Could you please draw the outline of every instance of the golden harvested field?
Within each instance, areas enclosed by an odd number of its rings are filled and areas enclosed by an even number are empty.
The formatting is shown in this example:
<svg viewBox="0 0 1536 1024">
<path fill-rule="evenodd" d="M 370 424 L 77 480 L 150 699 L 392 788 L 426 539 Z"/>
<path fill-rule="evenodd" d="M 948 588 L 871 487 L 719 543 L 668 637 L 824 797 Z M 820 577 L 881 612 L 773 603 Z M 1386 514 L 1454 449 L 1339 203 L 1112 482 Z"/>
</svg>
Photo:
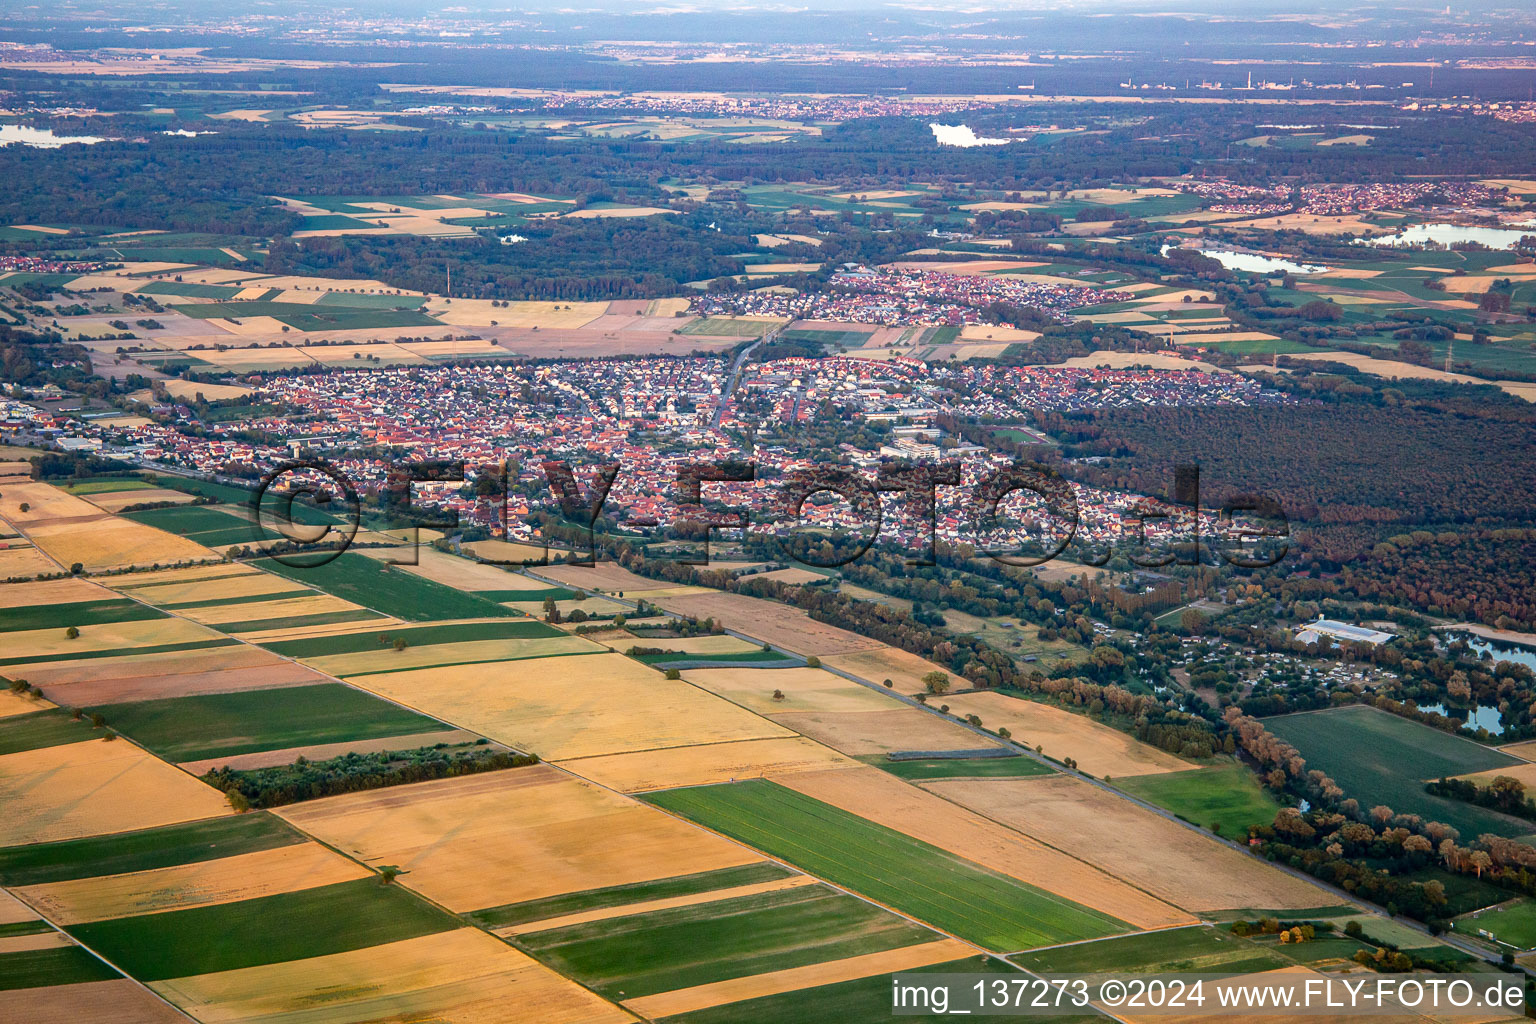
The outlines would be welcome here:
<svg viewBox="0 0 1536 1024">
<path fill-rule="evenodd" d="M 1521 782 L 1529 789 L 1536 785 L 1536 764 L 1517 764 L 1505 768 L 1464 775 L 1458 777 L 1472 782 L 1480 786 L 1487 787 L 1498 777 L 1503 776 L 1514 778 Z M 1513 747 L 1527 747 L 1526 752 L 1501 746 L 1500 750 L 1518 757 L 1528 757 L 1532 752 L 1528 744 L 1517 744 Z"/>
<path fill-rule="evenodd" d="M 798 654 L 823 656 L 882 648 L 883 644 L 851 632 L 813 620 L 803 611 L 773 601 L 724 592 L 707 593 L 659 598 L 656 603 L 666 610 L 702 619 L 711 617 L 724 626 Z"/>
<path fill-rule="evenodd" d="M 185 865 L 16 888 L 16 893 L 57 924 L 68 926 L 82 923 L 242 901 L 368 877 L 369 870 L 315 842 L 300 842 L 293 845 Z"/>
<path fill-rule="evenodd" d="M 0 719 L 47 709 L 57 706 L 52 702 L 36 696 L 19 694 L 8 690 L 0 691 Z"/>
<path fill-rule="evenodd" d="M 195 500 L 197 496 L 181 492 L 158 488 L 141 489 L 98 493 L 88 496 L 91 502 L 107 512 L 116 513 L 130 506 L 151 503 L 187 504 Z"/>
<path fill-rule="evenodd" d="M 242 645 L 210 649 L 96 659 L 89 661 L 89 672 L 82 672 L 79 661 L 64 661 L 27 665 L 27 679 L 65 703 L 86 708 L 95 704 L 312 684 L 328 682 L 325 676 L 255 647 Z"/>
<path fill-rule="evenodd" d="M 63 661 L 84 653 L 108 650 L 121 650 L 127 655 L 138 647 L 185 643 L 220 638 L 218 634 L 190 622 L 174 618 L 79 626 L 79 637 L 72 640 L 65 635 L 66 622 L 56 628 L 16 631 L 5 634 L 5 657 L 52 657 Z"/>
<path fill-rule="evenodd" d="M 529 767 L 326 798 L 282 808 L 276 813 L 319 839 L 371 865 L 392 864 L 402 868 L 400 883 L 459 913 L 564 894 L 751 863 L 762 859 L 752 852 L 637 801 L 606 791 L 545 764 Z"/>
<path fill-rule="evenodd" d="M 24 530 L 31 525 L 73 519 L 92 521 L 106 518 L 98 508 L 83 499 L 45 483 L 28 481 L 8 484 L 0 494 L 0 515 L 13 525 Z M 24 504 L 29 507 L 25 512 L 19 507 Z"/>
<path fill-rule="evenodd" d="M 1536 762 L 1536 740 L 1530 740 L 1501 746 L 1497 748 L 1501 752 L 1529 761 Z"/>
<path fill-rule="evenodd" d="M 542 545 L 527 544 L 497 540 L 487 540 L 464 544 L 464 548 L 480 558 L 495 562 L 513 563 L 514 567 L 523 563 L 541 561 L 550 556 L 551 552 Z M 530 589 L 543 585 L 533 579 L 526 579 L 526 587 Z M 525 586 L 524 582 L 520 581 L 515 586 L 520 589 Z"/>
<path fill-rule="evenodd" d="M 1136 366 L 1148 366 L 1156 369 L 1199 370 L 1210 373 L 1232 372 L 1212 364 L 1171 354 L 1166 352 L 1138 353 L 1099 351 L 1089 355 L 1069 358 L 1056 365 L 1071 367 L 1106 367 L 1118 369 Z"/>
<path fill-rule="evenodd" d="M 0 823 L 0 847 L 68 839 L 153 827 L 221 815 L 231 812 L 223 794 L 125 741 L 92 740 L 0 756 L 0 805 L 8 809 Z"/>
<path fill-rule="evenodd" d="M 317 670 L 339 677 L 368 673 L 399 671 L 451 663 L 468 666 L 477 663 L 593 654 L 602 648 L 580 636 L 522 638 L 454 643 L 408 648 L 403 651 L 382 648 L 375 651 L 307 658 L 304 662 Z M 530 665 L 527 670 L 536 674 L 537 666 Z"/>
<path fill-rule="evenodd" d="M 668 583 L 637 575 L 612 562 L 601 562 L 592 567 L 565 565 L 552 565 L 536 569 L 538 575 L 555 580 L 569 588 L 614 594 L 622 591 L 626 594 L 668 588 Z"/>
<path fill-rule="evenodd" d="M 409 556 L 409 552 L 402 553 L 381 549 L 363 550 L 362 554 L 392 563 L 401 570 L 465 591 L 539 589 L 546 586 L 521 575 L 517 575 L 497 566 L 487 565 L 440 551 L 423 545 L 416 553 L 416 564 L 405 564 L 393 560 Z"/>
<path fill-rule="evenodd" d="M 186 1017 L 128 978 L 94 982 L 0 991 L 0 1020 L 24 1021 L 31 1024 L 185 1024 Z"/>
<path fill-rule="evenodd" d="M 141 583 L 139 573 L 109 580 L 114 589 L 141 600 L 160 606 L 195 602 L 214 603 L 274 594 L 289 593 L 302 589 L 302 585 L 278 576 L 254 570 L 242 573 L 231 573 L 210 577 L 208 567 L 196 567 L 178 571 L 175 575 L 160 574 L 161 582 Z"/>
<path fill-rule="evenodd" d="M 130 520 L 103 516 L 100 520 L 88 523 L 68 522 L 31 527 L 27 532 L 34 545 L 65 566 L 78 562 L 88 571 L 95 571 L 181 561 L 213 560 L 217 558 L 214 552 L 191 541 Z"/>
<path fill-rule="evenodd" d="M 60 571 L 61 567 L 49 559 L 41 552 L 29 544 L 21 544 L 0 542 L 0 579 L 22 578 L 50 574 Z"/>
<path fill-rule="evenodd" d="M 391 618 L 371 619 L 364 622 L 325 623 L 308 626 L 286 627 L 241 634 L 242 639 L 252 643 L 267 643 L 275 641 L 337 635 L 359 632 L 359 626 L 366 632 L 377 631 L 386 632 L 388 627 L 401 624 L 399 620 Z"/>
<path fill-rule="evenodd" d="M 826 665 L 878 684 L 890 678 L 896 691 L 915 692 L 923 689 L 922 676 L 933 671 L 942 671 L 951 676 L 947 670 L 914 654 L 892 647 L 885 647 L 877 650 L 850 654 L 829 656 L 822 659 Z"/>
<path fill-rule="evenodd" d="M 699 655 L 733 655 L 760 651 L 760 645 L 726 634 L 690 637 L 666 638 L 631 638 L 627 643 L 622 640 L 604 641 L 605 645 L 622 652 L 631 646 L 662 648 L 668 651 Z M 691 672 L 688 678 L 692 681 Z"/>
<path fill-rule="evenodd" d="M 4 890 L 0 890 L 0 925 L 6 925 L 36 920 L 40 917 L 30 908 Z"/>
<path fill-rule="evenodd" d="M 408 1022 L 451 1022 L 455 1024 L 503 1024 L 511 1007 L 537 1009 L 538 1020 L 552 1024 L 623 1024 L 633 1017 L 483 931 L 466 928 L 325 956 L 153 983 L 149 987 L 206 1024 L 259 1021 L 287 1024 L 404 1024 Z"/>
<path fill-rule="evenodd" d="M 494 321 L 502 327 L 553 329 L 580 329 L 606 312 L 609 304 L 605 302 L 582 302 L 562 303 L 539 301 L 516 301 L 493 307 L 490 300 L 457 298 L 452 301 L 434 296 L 422 311 L 448 325 L 485 326 Z"/>
<path fill-rule="evenodd" d="M 753 575 L 754 579 L 772 580 L 788 584 L 798 584 L 819 583 L 827 578 L 821 574 L 804 569 L 791 567 Z"/>
<path fill-rule="evenodd" d="M 989 868 L 1145 929 L 1195 922 L 1190 915 L 1101 870 L 968 809 L 962 808 L 871 766 L 837 771 L 796 773 L 776 780 L 782 785 L 951 852 Z"/>
<path fill-rule="evenodd" d="M 183 609 L 177 613 L 200 623 L 216 626 L 226 623 L 252 622 L 261 620 L 345 612 L 363 612 L 359 606 L 343 599 L 310 591 L 302 596 L 277 599 L 271 601 L 218 605 L 203 608 Z"/>
<path fill-rule="evenodd" d="M 1058 760 L 1071 756 L 1085 772 L 1101 777 L 1124 777 L 1190 770 L 1198 766 L 1139 741 L 1108 726 L 1050 704 L 1016 698 L 993 692 L 976 692 L 943 697 L 955 715 L 976 714 L 989 730 L 1005 725 L 1012 732 L 1014 741 L 1031 747 L 1042 746 L 1045 754 Z"/>
<path fill-rule="evenodd" d="M 672 991 L 625 1001 L 625 1006 L 648 1019 L 656 1019 L 750 999 L 884 974 L 912 970 L 919 967 L 961 959 L 974 954 L 975 948 L 951 938 L 882 952 L 873 953 Z"/>
<path fill-rule="evenodd" d="M 114 595 L 103 587 L 84 579 L 72 578 L 5 585 L 0 585 L 0 609 L 30 606 L 63 604 L 113 599 Z"/>
<path fill-rule="evenodd" d="M 1325 890 L 1288 874 L 1082 780 L 1061 776 L 1021 779 L 933 780 L 922 787 L 1085 861 L 1172 904 L 1193 912 L 1241 909 L 1302 909 L 1327 905 L 1331 899 Z"/>
<path fill-rule="evenodd" d="M 897 710 L 903 707 L 893 698 L 819 668 L 796 667 L 779 669 L 723 668 L 685 670 L 685 679 L 695 684 L 760 714 L 776 715 L 791 712 L 879 712 Z M 776 690 L 783 693 L 784 700 L 777 700 L 772 696 Z M 655 640 L 641 643 L 661 643 Z"/>
<path fill-rule="evenodd" d="M 471 672 L 453 666 L 361 677 L 355 684 L 510 745 L 555 760 L 612 753 L 784 735 L 790 732 L 680 680 L 668 682 L 662 673 L 615 653 L 480 665 Z"/>
<path fill-rule="evenodd" d="M 975 749 L 997 744 L 937 715 L 911 707 L 899 707 L 891 710 L 825 713 L 810 712 L 772 714 L 772 720 L 851 756 L 888 753 L 893 751 Z"/>
<path fill-rule="evenodd" d="M 260 571 L 239 563 L 222 563 L 211 565 L 136 572 L 131 575 L 113 579 L 111 583 L 114 589 L 128 591 L 138 588 L 170 583 L 184 583 L 202 580 L 222 579 L 228 577 L 259 575 Z"/>
<path fill-rule="evenodd" d="M 353 753 L 411 750 L 440 743 L 459 744 L 475 742 L 480 737 L 466 730 L 450 729 L 441 731 L 285 748 L 178 763 L 181 769 L 199 777 L 209 771 L 221 767 L 243 770 L 293 764 L 301 756 L 310 761 L 321 761 Z"/>
<path fill-rule="evenodd" d="M 796 736 L 684 747 L 585 758 L 558 762 L 560 766 L 582 777 L 626 793 L 720 783 L 749 778 L 774 777 L 793 772 L 857 767 L 861 764 L 809 739 Z"/>
</svg>

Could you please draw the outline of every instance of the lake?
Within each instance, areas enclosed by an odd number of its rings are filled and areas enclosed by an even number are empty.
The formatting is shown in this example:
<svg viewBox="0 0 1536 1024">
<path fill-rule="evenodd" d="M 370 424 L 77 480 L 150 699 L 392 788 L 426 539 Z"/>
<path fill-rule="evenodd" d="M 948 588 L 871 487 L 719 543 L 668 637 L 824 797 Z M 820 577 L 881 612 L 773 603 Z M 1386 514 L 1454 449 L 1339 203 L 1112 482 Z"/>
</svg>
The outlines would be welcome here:
<svg viewBox="0 0 1536 1024">
<path fill-rule="evenodd" d="M 104 138 L 92 136 L 70 136 L 58 135 L 51 129 L 43 129 L 20 125 L 0 125 L 0 146 L 7 146 L 17 144 L 34 148 L 58 148 L 70 144 L 95 144 L 105 141 Z"/>
<path fill-rule="evenodd" d="M 1242 253 L 1228 250 L 1203 248 L 1198 250 L 1201 254 L 1217 260 L 1221 265 L 1230 270 L 1266 273 L 1312 274 L 1326 272 L 1331 268 L 1321 265 L 1302 264 L 1292 260 L 1253 253 Z M 1165 245 L 1160 253 L 1165 256 L 1175 246 Z"/>
<path fill-rule="evenodd" d="M 1447 641 L 1463 641 L 1479 656 L 1487 652 L 1494 662 L 1507 661 L 1524 665 L 1536 672 L 1536 649 L 1519 645 L 1492 642 L 1475 634 L 1459 633 L 1447 633 Z"/>
<path fill-rule="evenodd" d="M 1447 709 L 1442 703 L 1433 705 L 1419 705 L 1418 711 L 1437 714 L 1465 724 L 1472 729 L 1483 728 L 1491 735 L 1502 735 L 1504 730 L 1501 720 L 1501 711 L 1496 707 L 1479 705 L 1474 709 L 1456 708 Z"/>
<path fill-rule="evenodd" d="M 1394 235 L 1361 241 L 1369 245 L 1390 247 L 1420 245 L 1431 242 L 1447 247 L 1459 243 L 1477 243 L 1493 248 L 1509 248 L 1514 246 L 1522 236 L 1534 234 L 1532 230 L 1455 225 L 1443 223 L 1413 225 Z"/>
</svg>

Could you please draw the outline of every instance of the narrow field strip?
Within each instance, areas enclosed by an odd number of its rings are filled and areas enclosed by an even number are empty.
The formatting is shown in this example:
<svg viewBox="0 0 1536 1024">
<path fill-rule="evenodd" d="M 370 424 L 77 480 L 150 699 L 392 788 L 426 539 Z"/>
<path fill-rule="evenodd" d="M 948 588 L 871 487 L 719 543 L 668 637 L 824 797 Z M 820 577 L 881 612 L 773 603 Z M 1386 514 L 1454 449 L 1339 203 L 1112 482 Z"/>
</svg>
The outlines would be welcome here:
<svg viewBox="0 0 1536 1024">
<path fill-rule="evenodd" d="M 763 779 L 734 784 L 652 793 L 646 799 L 820 876 L 994 951 L 1015 950 L 1132 930 L 1129 924 L 1012 878 L 988 870 L 943 850 Z"/>
</svg>

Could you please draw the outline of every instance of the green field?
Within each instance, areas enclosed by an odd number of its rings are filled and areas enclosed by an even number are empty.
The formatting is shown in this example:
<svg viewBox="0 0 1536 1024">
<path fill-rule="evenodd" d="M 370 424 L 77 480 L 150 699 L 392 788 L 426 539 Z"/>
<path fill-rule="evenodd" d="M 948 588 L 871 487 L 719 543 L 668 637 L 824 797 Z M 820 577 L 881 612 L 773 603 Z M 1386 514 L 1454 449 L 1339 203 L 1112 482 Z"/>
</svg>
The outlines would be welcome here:
<svg viewBox="0 0 1536 1024">
<path fill-rule="evenodd" d="M 373 621 L 384 617 L 364 609 L 356 609 L 313 614 L 220 623 L 217 628 L 224 632 L 235 634 L 256 632 L 275 629 L 285 629 L 330 624 Z"/>
<path fill-rule="evenodd" d="M 206 506 L 179 506 L 124 513 L 124 517 L 172 533 L 208 547 L 217 547 L 280 539 L 279 534 L 230 513 Z"/>
<path fill-rule="evenodd" d="M 0 614 L 0 632 L 75 627 L 148 620 L 166 617 L 164 613 L 134 601 L 123 599 L 106 599 L 102 600 L 51 605 L 6 608 Z"/>
<path fill-rule="evenodd" d="M 98 951 L 140 981 L 151 981 L 298 960 L 408 939 L 460 927 L 459 921 L 397 886 L 384 886 L 374 878 L 363 879 L 243 901 L 77 925 L 67 929 L 85 944 Z"/>
<path fill-rule="evenodd" d="M 1214 831 L 1218 825 L 1221 832 L 1230 837 L 1243 837 L 1249 825 L 1269 825 L 1282 806 L 1260 784 L 1252 772 L 1240 764 L 1224 764 L 1188 771 L 1115 779 L 1113 785 L 1133 796 L 1170 811 L 1185 820 Z"/>
<path fill-rule="evenodd" d="M 889 1024 L 892 1020 L 890 975 L 881 974 L 859 979 L 736 1002 L 662 1019 L 668 1024 L 741 1024 L 745 1022 L 771 1022 L 775 1024 Z M 989 957 L 976 957 L 923 967 L 901 973 L 957 973 L 1007 976 L 1017 974 L 1016 970 L 1004 961 Z M 1055 1024 L 1102 1023 L 1106 1018 L 1096 1015 L 1053 1015 L 1042 1019 Z M 953 1015 L 919 1015 L 898 1017 L 902 1023 L 934 1024 L 955 1019 Z"/>
<path fill-rule="evenodd" d="M 277 321 L 304 332 L 344 330 L 443 326 L 440 322 L 418 310 L 366 309 L 350 309 L 340 306 L 331 306 L 319 311 L 311 305 L 306 312 L 275 315 Z"/>
<path fill-rule="evenodd" d="M 101 738 L 102 732 L 93 730 L 88 721 L 74 721 L 66 709 L 50 709 L 0 718 L 0 755 L 8 754 Z"/>
<path fill-rule="evenodd" d="M 517 616 L 516 612 L 491 601 L 406 572 L 350 550 L 324 565 L 313 567 L 292 567 L 267 559 L 253 564 L 282 576 L 406 621 L 422 621 Z"/>
<path fill-rule="evenodd" d="M 23 951 L 0 954 L 0 991 L 74 984 L 114 979 L 120 976 L 103 962 L 77 945 L 54 948 Z"/>
<path fill-rule="evenodd" d="M 872 755 L 860 759 L 897 777 L 909 780 L 960 778 L 983 778 L 1020 777 L 1052 774 L 1055 770 L 1026 756 L 961 759 L 957 758 L 908 760 L 892 761 L 881 755 Z"/>
<path fill-rule="evenodd" d="M 765 780 L 649 793 L 646 799 L 822 877 L 990 949 L 1003 951 L 1104 936 L 1129 929 L 1125 923 L 992 871 L 933 846 Z"/>
<path fill-rule="evenodd" d="M 186 297 L 231 300 L 245 289 L 240 287 L 212 285 L 158 280 L 131 290 L 140 294 L 181 296 Z"/>
<path fill-rule="evenodd" d="M 777 324 L 763 320 L 736 320 L 712 317 L 692 321 L 680 329 L 680 333 L 687 335 L 700 335 L 730 337 L 759 337 Z"/>
<path fill-rule="evenodd" d="M 1476 936 L 1480 929 L 1490 932 L 1498 941 L 1523 949 L 1536 948 L 1536 903 L 1528 898 L 1521 898 L 1505 906 L 1483 910 L 1476 915 L 1459 918 L 1453 922 L 1453 930 L 1462 935 Z"/>
<path fill-rule="evenodd" d="M 1416 813 L 1428 820 L 1449 823 L 1467 837 L 1489 832 L 1511 838 L 1533 832 L 1532 823 L 1459 801 L 1433 796 L 1423 791 L 1424 781 L 1505 767 L 1524 762 L 1480 744 L 1373 708 L 1358 706 L 1265 719 L 1266 728 L 1295 747 L 1311 767 L 1320 768 L 1336 780 L 1348 796 L 1358 799 L 1364 807 L 1385 803 L 1399 813 Z"/>
<path fill-rule="evenodd" d="M 24 886 L 127 873 L 206 861 L 296 844 L 305 838 L 280 819 L 265 812 L 253 812 L 241 815 L 83 839 L 27 845 L 0 850 L 0 885 Z"/>
<path fill-rule="evenodd" d="M 61 483 L 56 486 L 72 494 L 85 495 L 152 488 L 155 485 L 139 477 L 94 477 L 88 479 Z"/>
<path fill-rule="evenodd" d="M 500 928 L 582 912 L 707 892 L 770 881 L 791 876 L 794 872 L 775 863 L 765 861 L 756 863 L 654 880 L 570 893 L 486 909 L 468 915 L 474 922 L 488 929 Z"/>
<path fill-rule="evenodd" d="M 1022 954 L 1014 958 L 1018 964 L 1028 970 L 1046 973 L 1164 973 L 1187 972 L 1238 973 L 1269 970 L 1287 966 L 1288 960 L 1222 928 L 1197 926 L 1145 933 Z"/>
<path fill-rule="evenodd" d="M 543 961 L 609 998 L 630 998 L 898 948 L 939 939 L 934 932 L 851 895 L 820 885 L 809 885 L 518 935 L 514 941 Z"/>
<path fill-rule="evenodd" d="M 444 730 L 442 723 L 336 682 L 316 685 L 201 695 L 111 705 L 93 709 L 104 716 L 108 724 L 169 761 L 182 762 L 308 745 L 353 741 Z"/>
<path fill-rule="evenodd" d="M 391 644 L 396 639 L 404 639 L 411 648 L 427 646 L 490 640 L 556 637 L 566 634 L 540 621 L 524 618 L 509 621 L 448 623 L 374 631 L 271 642 L 263 645 L 274 652 L 289 658 L 306 658 L 371 651 L 388 646 L 382 638 L 387 635 Z"/>
<path fill-rule="evenodd" d="M 328 292 L 319 297 L 313 305 L 317 307 L 341 307 L 351 309 L 374 309 L 378 310 L 419 309 L 426 301 L 425 296 L 415 295 L 394 295 L 363 293 Z"/>
</svg>

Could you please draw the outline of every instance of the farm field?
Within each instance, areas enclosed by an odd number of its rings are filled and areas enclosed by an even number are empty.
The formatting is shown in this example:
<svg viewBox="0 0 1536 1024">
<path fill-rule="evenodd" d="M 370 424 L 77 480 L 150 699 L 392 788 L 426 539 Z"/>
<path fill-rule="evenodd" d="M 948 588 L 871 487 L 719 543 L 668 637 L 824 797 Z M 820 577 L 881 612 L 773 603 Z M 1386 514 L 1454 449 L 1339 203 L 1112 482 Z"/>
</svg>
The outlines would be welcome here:
<svg viewBox="0 0 1536 1024">
<path fill-rule="evenodd" d="M 327 682 L 324 676 L 255 647 L 223 642 L 218 646 L 204 646 L 147 654 L 133 654 L 89 659 L 90 672 L 82 674 L 80 662 L 65 660 L 27 665 L 27 678 L 68 704 L 85 707 L 101 703 L 131 701 Z"/>
<path fill-rule="evenodd" d="M 1328 892 L 1287 874 L 1078 779 L 1060 777 L 1013 780 L 998 779 L 933 781 L 923 784 L 928 791 L 972 809 L 1095 866 L 1170 903 L 1194 913 L 1243 908 L 1303 909 L 1328 903 Z"/>
<path fill-rule="evenodd" d="M 279 816 L 322 840 L 372 865 L 392 864 L 403 870 L 398 882 L 459 913 L 476 912 L 490 924 L 532 920 L 586 907 L 580 901 L 532 911 L 537 917 L 525 918 L 517 909 L 576 894 L 761 863 L 761 857 L 646 806 L 543 765 L 327 798 L 282 808 Z"/>
<path fill-rule="evenodd" d="M 306 586 L 315 588 L 405 621 L 424 621 L 509 616 L 515 613 L 496 603 L 381 563 L 349 550 L 321 567 L 297 568 L 266 559 L 257 561 L 256 566 Z"/>
<path fill-rule="evenodd" d="M 381 886 L 376 878 L 368 877 L 301 890 L 237 901 L 76 925 L 69 929 L 72 935 L 107 956 L 135 978 L 150 982 L 300 960 L 452 930 L 456 920 L 397 886 Z"/>
<path fill-rule="evenodd" d="M 182 506 L 125 513 L 125 518 L 171 533 L 207 547 L 221 547 L 238 544 L 250 544 L 280 539 L 280 535 L 250 521 L 209 506 Z"/>
<path fill-rule="evenodd" d="M 101 877 L 77 879 L 15 888 L 14 892 L 57 924 L 65 926 L 232 903 L 371 877 L 370 871 L 312 841 L 191 863 Z"/>
<path fill-rule="evenodd" d="M 674 790 L 650 795 L 649 800 L 823 877 L 990 949 L 1009 950 L 1111 934 L 1130 929 L 1124 922 L 981 867 L 961 857 L 765 780 L 728 785 Z M 930 880 L 928 886 L 911 884 L 918 876 Z"/>
<path fill-rule="evenodd" d="M 255 812 L 243 815 L 218 817 L 188 823 L 140 829 L 125 833 L 11 847 L 0 850 L 0 884 L 14 888 L 154 870 L 301 844 L 303 836 L 270 813 Z"/>
<path fill-rule="evenodd" d="M 776 602 L 730 593 L 709 593 L 659 597 L 653 602 L 668 611 L 701 619 L 711 617 L 727 628 L 739 630 L 755 638 L 800 655 L 828 655 L 882 649 L 885 645 L 848 631 L 813 620 L 804 612 Z"/>
<path fill-rule="evenodd" d="M 774 721 L 841 752 L 854 757 L 898 752 L 972 750 L 1001 747 L 1000 742 L 977 734 L 936 714 L 913 707 L 898 706 L 888 710 L 826 712 L 806 711 L 780 712 L 768 716 Z M 875 700 L 884 699 L 872 693 Z"/>
<path fill-rule="evenodd" d="M 144 1024 L 181 1024 L 186 1019 L 173 1008 L 133 982 L 115 975 L 105 980 L 0 989 L 0 1018 L 27 1021 L 37 1024 L 105 1024 L 115 1021 L 130 1020 Z"/>
<path fill-rule="evenodd" d="M 790 731 L 679 680 L 666 680 L 661 673 L 616 653 L 486 664 L 469 673 L 455 667 L 423 669 L 359 677 L 357 684 L 389 698 L 446 719 L 550 761 L 604 754 L 789 735 Z"/>
<path fill-rule="evenodd" d="M 537 1006 L 540 1019 L 556 1024 L 624 1024 L 634 1019 L 628 1014 L 489 935 L 472 928 L 456 928 L 313 957 L 156 982 L 153 990 L 205 1021 L 263 1020 L 291 1013 L 293 1004 L 317 991 L 326 991 L 325 1005 L 311 1009 L 300 1018 L 306 1024 L 339 1024 L 354 1021 L 404 1019 L 494 1021 L 508 1005 Z"/>
<path fill-rule="evenodd" d="M 1095 776 L 1116 778 L 1187 770 L 1196 766 L 1110 727 L 1052 705 L 993 692 L 974 692 L 945 696 L 942 702 L 950 705 L 952 714 L 978 716 L 986 728 L 1008 727 L 1015 742 L 1031 747 L 1041 746 L 1045 755 L 1059 760 L 1071 756 L 1082 770 Z"/>
<path fill-rule="evenodd" d="M 978 812 L 873 768 L 863 767 L 850 771 L 797 774 L 778 780 L 781 786 L 958 855 L 985 868 L 1035 886 L 1141 928 L 1153 928 L 1190 922 L 1194 917 L 1155 895 L 1144 892 L 1081 858 L 1033 838 L 997 816 Z M 986 782 L 952 784 L 958 786 L 988 786 Z M 1031 780 L 997 785 L 1028 785 Z"/>
<path fill-rule="evenodd" d="M 887 756 L 867 755 L 860 761 L 904 780 L 916 782 L 939 779 L 1019 778 L 1054 774 L 1054 769 L 1026 756 L 891 760 Z"/>
<path fill-rule="evenodd" d="M 1267 719 L 1265 725 L 1276 735 L 1295 746 L 1302 756 L 1337 780 L 1340 786 L 1357 795 L 1362 804 L 1385 803 L 1399 813 L 1418 813 L 1428 820 L 1446 822 L 1467 835 L 1490 833 L 1513 837 L 1531 833 L 1531 823 L 1463 802 L 1430 795 L 1423 790 L 1424 781 L 1520 764 L 1519 760 L 1469 740 L 1368 707 L 1347 707 L 1316 713 L 1304 713 Z"/>
<path fill-rule="evenodd" d="M 1241 764 L 1225 764 L 1182 772 L 1146 775 L 1114 779 L 1114 786 L 1138 798 L 1163 808 L 1208 830 L 1215 830 L 1218 825 L 1222 833 L 1234 837 L 1242 836 L 1249 825 L 1270 824 L 1281 807 L 1279 803 L 1260 785 L 1252 772 Z"/>
<path fill-rule="evenodd" d="M 556 762 L 562 767 L 584 778 L 626 793 L 720 783 L 741 779 L 777 777 L 787 773 L 857 766 L 856 762 L 810 739 L 796 736 L 713 743 L 580 758 Z"/>
<path fill-rule="evenodd" d="M 0 802 L 9 812 L 0 823 L 0 847 L 73 839 L 146 828 L 229 814 L 229 805 L 222 794 L 129 743 L 88 740 L 0 756 Z"/>
<path fill-rule="evenodd" d="M 607 996 L 631 1003 L 649 996 L 755 975 L 940 941 L 939 934 L 850 895 L 821 885 L 803 886 L 519 934 L 516 943 L 555 968 Z M 950 956 L 965 948 L 956 942 Z"/>
<path fill-rule="evenodd" d="M 337 683 L 213 694 L 104 706 L 94 709 L 112 726 L 168 760 L 183 762 L 203 761 L 269 750 L 444 731 L 444 724 Z"/>
<path fill-rule="evenodd" d="M 847 654 L 830 655 L 822 659 L 824 664 L 877 684 L 882 684 L 887 679 L 891 680 L 895 689 L 907 693 L 921 692 L 924 688 L 921 677 L 932 671 L 946 671 L 942 667 L 895 647 L 883 647 L 876 650 Z"/>
<path fill-rule="evenodd" d="M 767 671 L 745 668 L 696 668 L 685 671 L 688 681 L 755 712 L 770 715 L 791 712 L 875 712 L 895 710 L 902 706 L 893 698 L 819 668 L 797 667 Z M 640 645 L 665 646 L 686 641 L 659 640 L 637 640 Z"/>
<path fill-rule="evenodd" d="M 1026 969 L 1043 972 L 1074 973 L 1145 973 L 1178 971 L 1220 973 L 1240 973 L 1280 968 L 1292 962 L 1273 951 L 1218 927 L 1204 925 L 1139 935 L 1108 938 L 1097 942 L 1022 954 L 1017 961 Z"/>
</svg>

